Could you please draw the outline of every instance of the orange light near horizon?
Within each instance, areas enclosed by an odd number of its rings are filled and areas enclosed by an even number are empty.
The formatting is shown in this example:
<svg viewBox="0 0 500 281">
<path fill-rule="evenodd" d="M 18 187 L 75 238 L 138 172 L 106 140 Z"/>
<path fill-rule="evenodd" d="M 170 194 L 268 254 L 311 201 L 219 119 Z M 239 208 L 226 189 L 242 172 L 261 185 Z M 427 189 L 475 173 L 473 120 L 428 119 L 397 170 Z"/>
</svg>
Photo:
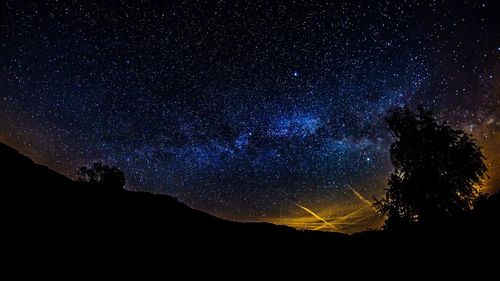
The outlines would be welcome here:
<svg viewBox="0 0 500 281">
<path fill-rule="evenodd" d="M 335 230 L 338 231 L 338 228 L 318 215 L 309 209 L 305 207 L 298 204 L 295 204 L 299 207 L 312 215 L 317 219 L 323 222 L 324 224 L 329 226 Z"/>
<path fill-rule="evenodd" d="M 362 202 L 371 208 L 375 212 L 377 212 L 376 208 L 373 206 L 373 202 L 370 201 L 363 197 L 360 193 L 355 190 L 350 186 L 349 187 L 350 189 L 357 198 Z"/>
<path fill-rule="evenodd" d="M 314 211 L 302 205 L 293 203 L 302 210 L 306 211 L 309 216 L 304 216 L 282 217 L 273 219 L 269 219 L 270 222 L 285 225 L 299 229 L 327 231 L 334 231 L 344 233 L 351 233 L 365 230 L 378 228 L 382 225 L 384 218 L 378 215 L 371 202 L 353 188 L 349 187 L 354 196 L 355 201 L 344 201 L 341 203 L 328 205 L 323 207 L 318 207 L 319 211 Z"/>
</svg>

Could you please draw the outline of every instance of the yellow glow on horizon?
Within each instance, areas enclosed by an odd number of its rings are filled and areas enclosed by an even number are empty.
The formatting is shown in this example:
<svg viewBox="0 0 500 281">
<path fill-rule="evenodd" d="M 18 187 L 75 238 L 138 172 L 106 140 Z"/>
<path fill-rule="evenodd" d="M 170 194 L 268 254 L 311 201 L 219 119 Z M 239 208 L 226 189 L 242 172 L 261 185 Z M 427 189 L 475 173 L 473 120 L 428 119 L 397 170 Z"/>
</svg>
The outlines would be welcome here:
<svg viewBox="0 0 500 281">
<path fill-rule="evenodd" d="M 378 214 L 373 207 L 372 202 L 367 199 L 353 188 L 349 187 L 354 196 L 350 200 L 342 201 L 335 204 L 328 204 L 315 207 L 319 211 L 314 211 L 302 205 L 296 204 L 294 205 L 307 212 L 307 215 L 296 215 L 287 217 L 269 218 L 267 221 L 277 224 L 285 225 L 299 229 L 308 230 L 331 231 L 346 233 L 352 233 L 370 229 L 376 229 L 382 226 L 385 217 Z"/>
<path fill-rule="evenodd" d="M 354 220 L 350 222 L 345 222 L 347 219 L 356 218 L 355 215 L 356 215 L 367 208 L 366 206 L 362 206 L 362 207 L 351 212 L 345 215 L 335 219 L 335 224 L 340 225 L 344 225 L 342 226 L 349 225 L 354 225 L 357 223 Z M 319 230 L 323 229 L 325 225 L 324 224 L 315 228 L 314 230 Z"/>
<path fill-rule="evenodd" d="M 323 222 L 324 224 L 329 226 L 337 231 L 338 231 L 337 227 L 327 221 L 309 209 L 305 207 L 298 204 L 295 204 L 299 207 L 312 215 L 317 219 Z"/>
<path fill-rule="evenodd" d="M 370 201 L 365 198 L 358 192 L 351 187 L 349 186 L 350 189 L 357 198 L 362 202 L 371 208 L 376 212 L 378 212 L 377 211 L 373 205 L 373 202 Z"/>
</svg>

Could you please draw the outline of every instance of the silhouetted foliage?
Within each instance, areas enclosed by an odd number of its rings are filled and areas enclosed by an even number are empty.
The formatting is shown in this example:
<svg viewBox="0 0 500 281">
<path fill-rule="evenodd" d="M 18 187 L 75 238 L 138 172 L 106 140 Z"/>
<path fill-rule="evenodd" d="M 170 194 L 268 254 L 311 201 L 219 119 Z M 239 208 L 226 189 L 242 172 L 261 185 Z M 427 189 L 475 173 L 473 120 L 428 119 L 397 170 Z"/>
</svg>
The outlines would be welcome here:
<svg viewBox="0 0 500 281">
<path fill-rule="evenodd" d="M 89 167 L 82 167 L 78 169 L 77 173 L 79 177 L 78 180 L 81 181 L 88 182 L 92 184 L 101 185 L 107 188 L 118 190 L 123 188 L 125 184 L 125 178 L 124 174 L 121 170 L 116 167 L 111 167 L 107 165 L 98 162 Z"/>
<path fill-rule="evenodd" d="M 483 154 L 470 135 L 460 130 L 453 129 L 445 123 L 440 123 L 433 117 L 431 112 L 419 107 L 416 113 L 406 107 L 395 110 L 385 119 L 396 140 L 390 147 L 391 160 L 395 170 L 390 176 L 385 198 L 375 202 L 378 211 L 388 216 L 386 223 L 386 228 L 393 228 L 420 223 L 432 224 L 458 215 L 472 208 L 474 202 L 478 197 L 483 178 L 487 177 Z"/>
</svg>

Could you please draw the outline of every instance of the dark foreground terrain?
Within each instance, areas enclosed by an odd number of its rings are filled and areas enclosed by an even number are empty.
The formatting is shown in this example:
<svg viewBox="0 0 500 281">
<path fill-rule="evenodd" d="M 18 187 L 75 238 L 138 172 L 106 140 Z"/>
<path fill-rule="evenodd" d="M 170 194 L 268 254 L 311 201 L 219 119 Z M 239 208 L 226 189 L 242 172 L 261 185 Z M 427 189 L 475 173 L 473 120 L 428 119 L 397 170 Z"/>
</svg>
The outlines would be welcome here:
<svg viewBox="0 0 500 281">
<path fill-rule="evenodd" d="M 402 280 L 411 279 L 417 276 L 485 276 L 492 274 L 490 279 L 495 280 L 500 254 L 499 250 L 500 198 L 498 194 L 480 202 L 474 212 L 438 226 L 417 228 L 398 232 L 373 231 L 349 235 L 330 233 L 298 231 L 287 227 L 263 223 L 243 223 L 227 221 L 190 208 L 170 196 L 139 192 L 106 190 L 90 184 L 74 181 L 32 161 L 6 145 L 0 143 L 0 169 L 3 204 L 5 208 L 3 230 L 9 237 L 7 257 L 18 279 L 63 278 L 67 280 L 86 278 L 90 280 L 134 278 L 141 280 L 151 277 L 177 280 L 192 276 L 215 276 L 230 277 L 235 280 L 251 277 L 267 278 L 270 274 L 309 279 L 321 275 L 333 280 L 342 277 L 369 276 L 375 278 L 397 277 Z"/>
</svg>

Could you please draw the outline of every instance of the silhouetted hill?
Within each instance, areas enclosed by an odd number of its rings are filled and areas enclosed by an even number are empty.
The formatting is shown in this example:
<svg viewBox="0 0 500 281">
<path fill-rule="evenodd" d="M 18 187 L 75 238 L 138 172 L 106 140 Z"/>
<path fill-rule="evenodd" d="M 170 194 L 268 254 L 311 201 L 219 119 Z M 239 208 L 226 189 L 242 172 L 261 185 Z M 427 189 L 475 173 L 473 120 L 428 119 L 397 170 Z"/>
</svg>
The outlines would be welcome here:
<svg viewBox="0 0 500 281">
<path fill-rule="evenodd" d="M 478 204 L 475 212 L 454 221 L 430 228 L 418 228 L 397 232 L 373 231 L 350 235 L 295 230 L 291 228 L 264 223 L 244 223 L 227 221 L 193 209 L 169 196 L 149 193 L 111 190 L 70 179 L 34 162 L 10 147 L 0 143 L 0 178 L 6 217 L 4 226 L 11 239 L 13 248 L 12 259 L 20 276 L 29 280 L 44 277 L 111 278 L 136 277 L 140 279 L 159 275 L 165 277 L 202 275 L 231 276 L 235 278 L 254 276 L 271 273 L 292 276 L 297 274 L 335 276 L 397 276 L 402 272 L 418 275 L 439 274 L 458 274 L 464 276 L 475 273 L 496 272 L 494 255 L 498 255 L 498 227 L 500 216 L 500 195 L 494 195 Z"/>
</svg>

